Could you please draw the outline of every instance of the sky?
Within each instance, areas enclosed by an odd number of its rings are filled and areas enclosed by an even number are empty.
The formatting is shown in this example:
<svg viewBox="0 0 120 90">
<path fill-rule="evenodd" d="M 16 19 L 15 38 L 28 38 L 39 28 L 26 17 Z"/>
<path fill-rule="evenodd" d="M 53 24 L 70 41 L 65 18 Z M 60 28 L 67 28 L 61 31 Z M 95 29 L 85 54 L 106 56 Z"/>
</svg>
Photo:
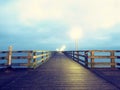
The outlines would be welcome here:
<svg viewBox="0 0 120 90">
<path fill-rule="evenodd" d="M 76 35 L 78 32 L 79 37 L 78 42 L 79 50 L 94 49 L 120 49 L 120 0 L 0 0 L 0 50 L 7 50 L 8 46 L 12 45 L 14 50 L 55 50 L 64 46 L 66 50 L 75 50 L 75 40 L 73 40 L 70 34 L 70 32 L 74 32 L 75 31 Z M 78 31 L 76 31 L 77 28 Z"/>
</svg>

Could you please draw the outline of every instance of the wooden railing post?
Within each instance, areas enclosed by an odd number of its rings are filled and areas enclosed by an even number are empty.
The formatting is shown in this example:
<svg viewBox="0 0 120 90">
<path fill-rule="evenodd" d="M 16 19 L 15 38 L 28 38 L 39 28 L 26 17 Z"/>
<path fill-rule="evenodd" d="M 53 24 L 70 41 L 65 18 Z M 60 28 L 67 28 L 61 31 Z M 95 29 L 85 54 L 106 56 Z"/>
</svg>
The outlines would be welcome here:
<svg viewBox="0 0 120 90">
<path fill-rule="evenodd" d="M 36 56 L 38 54 L 35 52 L 34 51 L 33 56 Z M 36 58 L 34 58 L 33 61 L 33 63 L 36 63 Z"/>
<path fill-rule="evenodd" d="M 85 51 L 84 53 L 85 55 L 85 66 L 88 67 L 88 52 Z"/>
<path fill-rule="evenodd" d="M 12 46 L 9 46 L 9 48 L 7 60 L 7 68 L 11 68 L 12 60 Z"/>
<path fill-rule="evenodd" d="M 48 52 L 47 58 L 51 57 L 50 56 L 50 52 Z"/>
<path fill-rule="evenodd" d="M 77 56 L 77 60 L 79 63 L 79 51 L 76 51 L 76 56 L 77 54 L 76 58 Z"/>
<path fill-rule="evenodd" d="M 91 63 L 90 61 L 91 65 L 91 68 L 94 68 L 94 57 L 93 59 L 94 55 L 94 51 L 91 51 L 90 53 L 92 58 L 91 59 Z"/>
<path fill-rule="evenodd" d="M 41 52 L 42 58 L 41 56 L 42 62 L 43 62 L 44 55 L 43 57 L 44 51 Z"/>
<path fill-rule="evenodd" d="M 115 51 L 111 51 L 110 53 L 111 57 L 110 55 L 111 59 L 111 68 L 115 68 L 115 60 L 114 55 L 115 57 L 114 52 Z"/>
<path fill-rule="evenodd" d="M 46 52 L 46 60 L 47 60 L 49 52 Z"/>
<path fill-rule="evenodd" d="M 28 52 L 28 67 L 31 67 L 31 58 L 32 60 L 31 56 L 32 58 L 32 53 L 30 52 Z"/>
<path fill-rule="evenodd" d="M 73 54 L 72 59 L 74 60 L 75 55 L 75 51 L 73 51 Z"/>
</svg>

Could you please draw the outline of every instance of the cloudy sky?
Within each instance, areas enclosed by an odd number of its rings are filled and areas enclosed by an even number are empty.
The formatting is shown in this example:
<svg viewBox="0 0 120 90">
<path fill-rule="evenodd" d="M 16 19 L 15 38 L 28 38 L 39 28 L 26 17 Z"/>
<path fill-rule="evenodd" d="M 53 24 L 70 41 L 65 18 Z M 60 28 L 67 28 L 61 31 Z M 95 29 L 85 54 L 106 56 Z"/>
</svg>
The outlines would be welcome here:
<svg viewBox="0 0 120 90">
<path fill-rule="evenodd" d="M 56 50 L 56 48 L 61 48 L 59 47 L 65 46 L 67 51 L 68 50 L 72 50 L 76 49 L 74 44 L 75 42 L 76 41 L 71 38 L 70 34 L 71 30 L 73 34 L 76 30 L 77 28 L 80 37 L 79 38 L 79 49 L 120 49 L 120 0 L 0 0 L 0 50 L 6 50 L 9 45 L 13 46 L 14 50 L 29 49 Z"/>
</svg>

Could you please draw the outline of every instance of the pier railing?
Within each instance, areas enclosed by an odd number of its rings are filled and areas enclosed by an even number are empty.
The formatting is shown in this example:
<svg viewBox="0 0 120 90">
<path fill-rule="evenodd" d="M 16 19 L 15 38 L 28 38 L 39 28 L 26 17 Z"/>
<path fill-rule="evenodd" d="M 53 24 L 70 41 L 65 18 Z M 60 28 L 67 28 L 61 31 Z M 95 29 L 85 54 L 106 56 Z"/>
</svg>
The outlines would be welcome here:
<svg viewBox="0 0 120 90">
<path fill-rule="evenodd" d="M 70 57 L 74 60 L 78 62 L 86 67 L 93 68 L 104 67 L 108 67 L 115 68 L 120 66 L 120 50 L 82 50 L 78 51 L 66 51 L 64 52 L 66 56 L 67 55 L 69 57 Z"/>
<path fill-rule="evenodd" d="M 50 51 L 46 51 L 37 50 L 33 51 L 33 60 L 32 65 L 29 66 L 33 66 L 35 69 L 37 67 L 48 60 L 50 57 L 54 55 L 54 52 Z"/>
<path fill-rule="evenodd" d="M 25 68 L 23 67 L 28 68 L 35 68 L 47 61 L 53 54 L 53 52 L 40 50 L 26 50 L 16 51 L 12 51 L 12 47 L 9 47 L 9 51 L 0 51 L 0 67 L 3 68 L 13 68 L 11 67 L 16 68 Z"/>
</svg>

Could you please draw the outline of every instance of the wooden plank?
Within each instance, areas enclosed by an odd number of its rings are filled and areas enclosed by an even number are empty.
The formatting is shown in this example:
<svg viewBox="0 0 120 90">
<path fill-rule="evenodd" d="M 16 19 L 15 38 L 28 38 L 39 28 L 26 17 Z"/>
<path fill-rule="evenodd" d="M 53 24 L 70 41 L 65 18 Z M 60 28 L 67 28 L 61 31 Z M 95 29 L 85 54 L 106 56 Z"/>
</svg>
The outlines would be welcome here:
<svg viewBox="0 0 120 90">
<path fill-rule="evenodd" d="M 6 57 L 0 57 L 0 60 L 6 60 L 8 58 Z"/>
<path fill-rule="evenodd" d="M 46 54 L 42 54 L 42 56 L 45 56 L 49 54 L 44 53 Z"/>
<path fill-rule="evenodd" d="M 36 63 L 37 64 L 41 63 L 44 59 L 39 59 L 41 60 L 37 60 Z"/>
<path fill-rule="evenodd" d="M 74 58 L 73 56 L 74 60 L 77 59 L 78 61 L 79 58 L 74 56 Z"/>
<path fill-rule="evenodd" d="M 117 59 L 120 59 L 120 56 L 116 56 Z"/>
<path fill-rule="evenodd" d="M 40 54 L 42 55 L 33 56 L 33 59 L 42 57 L 47 55 L 48 56 L 50 54 Z"/>
<path fill-rule="evenodd" d="M 29 56 L 12 56 L 12 59 L 25 59 L 32 58 L 32 56 L 27 57 Z"/>
<path fill-rule="evenodd" d="M 93 64 L 96 65 L 100 66 L 98 65 L 102 66 L 111 65 L 116 65 L 116 63 L 104 62 L 94 62 Z M 91 65 L 92 63 L 89 62 L 88 64 Z"/>
<path fill-rule="evenodd" d="M 81 59 L 78 59 L 78 61 L 85 63 L 85 61 Z"/>
<path fill-rule="evenodd" d="M 89 52 L 89 50 L 81 50 L 78 52 Z"/>
<path fill-rule="evenodd" d="M 111 65 L 111 68 L 115 68 L 115 58 L 111 58 L 111 63 L 114 63 L 114 65 Z M 114 51 L 111 51 L 110 53 L 111 57 L 114 57 L 115 55 Z"/>
<path fill-rule="evenodd" d="M 91 58 L 90 62 L 91 60 L 91 68 L 94 68 L 94 58 Z M 91 51 L 90 53 L 91 57 L 94 57 L 94 51 Z"/>
<path fill-rule="evenodd" d="M 95 58 L 93 59 L 98 58 L 105 58 L 109 59 L 112 58 L 116 58 L 116 56 L 88 56 L 88 58 Z"/>
<path fill-rule="evenodd" d="M 33 50 L 33 52 L 37 52 L 35 53 L 42 52 L 48 52 L 50 51 L 40 50 Z"/>
<path fill-rule="evenodd" d="M 32 58 L 30 57 L 33 57 L 31 52 L 29 52 L 28 55 L 28 64 L 27 62 L 28 66 L 29 67 L 30 67 L 32 62 L 31 63 Z"/>
<path fill-rule="evenodd" d="M 109 52 L 114 51 L 115 52 L 117 50 L 89 50 L 89 52 L 93 51 L 94 52 Z"/>
<path fill-rule="evenodd" d="M 88 67 L 88 52 L 84 52 L 85 56 L 85 66 Z"/>
<path fill-rule="evenodd" d="M 49 54 L 40 54 L 42 55 L 33 56 L 34 60 L 36 58 L 39 58 L 47 55 Z"/>
<path fill-rule="evenodd" d="M 0 81 L 1 79 L 0 86 L 0 90 L 31 90 L 29 89 L 34 90 L 104 90 L 120 90 L 113 85 L 109 82 L 108 82 L 102 78 L 102 79 L 98 76 L 92 72 L 87 69 L 82 67 L 82 66 L 68 58 L 62 54 L 57 54 L 46 63 L 37 69 L 33 70 L 19 70 L 19 69 L 14 71 L 8 72 L 10 73 L 6 73 L 4 72 L 0 73 Z M 112 76 L 114 76 L 114 70 L 112 70 L 113 72 Z M 111 77 L 110 78 L 111 80 Z"/>
<path fill-rule="evenodd" d="M 8 51 L 0 51 L 0 53 L 8 53 Z"/>
<path fill-rule="evenodd" d="M 36 58 L 37 53 L 35 51 L 33 54 L 33 63 L 35 63 L 37 59 Z"/>
<path fill-rule="evenodd" d="M 120 63 L 117 63 L 118 66 L 120 66 Z"/>
<path fill-rule="evenodd" d="M 12 46 L 9 46 L 9 51 L 7 57 L 7 63 L 8 67 L 11 67 L 12 59 Z"/>
<path fill-rule="evenodd" d="M 33 51 L 31 50 L 23 50 L 19 51 L 12 51 L 12 53 L 33 53 Z"/>
<path fill-rule="evenodd" d="M 116 50 L 115 52 L 120 52 L 120 50 Z"/>
<path fill-rule="evenodd" d="M 42 57 L 43 55 L 42 54 L 40 55 L 33 56 L 33 59 Z"/>
<path fill-rule="evenodd" d="M 3 66 L 7 66 L 7 64 L 5 63 L 0 63 L 1 68 Z"/>
<path fill-rule="evenodd" d="M 12 51 L 12 53 L 27 53 L 31 52 L 32 53 L 34 51 L 30 50 L 23 50 L 19 51 Z M 8 53 L 10 51 L 0 51 L 0 53 Z"/>
<path fill-rule="evenodd" d="M 12 66 L 28 66 L 28 64 L 26 63 L 12 63 Z"/>
<path fill-rule="evenodd" d="M 79 50 L 78 52 L 89 52 L 91 50 Z M 71 51 L 63 51 L 66 52 L 74 52 L 72 51 L 76 52 L 75 50 Z"/>
<path fill-rule="evenodd" d="M 86 55 L 78 54 L 73 54 L 77 56 L 86 57 Z"/>
<path fill-rule="evenodd" d="M 34 58 L 32 56 L 28 57 L 29 56 L 12 56 L 12 59 L 23 59 Z M 0 60 L 4 60 L 8 58 L 6 57 L 0 57 Z"/>
<path fill-rule="evenodd" d="M 36 61 L 36 64 L 43 62 L 49 59 L 49 57 L 45 57 L 41 59 Z"/>
</svg>

